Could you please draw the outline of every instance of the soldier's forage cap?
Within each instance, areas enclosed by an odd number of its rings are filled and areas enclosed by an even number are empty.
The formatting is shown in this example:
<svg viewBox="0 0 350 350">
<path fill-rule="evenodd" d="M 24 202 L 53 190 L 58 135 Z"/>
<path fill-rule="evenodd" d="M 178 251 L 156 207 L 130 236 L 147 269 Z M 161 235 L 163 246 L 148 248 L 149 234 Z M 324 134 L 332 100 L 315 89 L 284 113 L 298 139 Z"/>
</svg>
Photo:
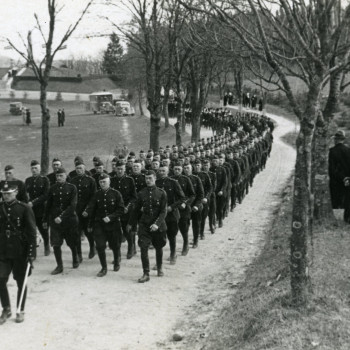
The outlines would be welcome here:
<svg viewBox="0 0 350 350">
<path fill-rule="evenodd" d="M 62 167 L 61 166 L 58 170 L 57 168 L 56 174 L 66 174 L 66 170 Z"/>
<path fill-rule="evenodd" d="M 135 152 L 131 151 L 129 154 L 129 156 L 134 157 L 135 157 Z"/>
<path fill-rule="evenodd" d="M 78 160 L 76 161 L 75 162 L 75 167 L 82 165 L 85 165 L 83 161 L 82 160 Z"/>
<path fill-rule="evenodd" d="M 94 156 L 92 160 L 93 160 L 93 162 L 99 161 L 100 159 L 100 157 L 96 156 Z"/>
<path fill-rule="evenodd" d="M 170 146 L 168 145 L 164 148 L 169 149 L 170 149 Z"/>
<path fill-rule="evenodd" d="M 99 161 L 95 161 L 95 166 L 103 166 L 104 165 L 102 161 L 103 160 L 97 160 Z"/>
<path fill-rule="evenodd" d="M 176 167 L 177 166 L 178 167 L 182 167 L 182 165 L 183 165 L 181 161 L 178 161 L 174 163 L 173 166 Z"/>
<path fill-rule="evenodd" d="M 134 164 L 142 164 L 142 161 L 140 160 L 135 160 Z"/>
<path fill-rule="evenodd" d="M 111 177 L 107 174 L 105 173 L 103 173 L 99 176 L 99 180 L 103 180 Z"/>
<path fill-rule="evenodd" d="M 149 149 L 148 152 L 153 152 L 153 149 Z"/>
<path fill-rule="evenodd" d="M 146 171 L 145 176 L 155 175 L 154 176 L 156 175 L 155 171 L 151 170 L 147 170 L 149 171 Z"/>
<path fill-rule="evenodd" d="M 118 157 L 119 160 L 124 160 L 124 156 L 121 154 L 119 154 Z"/>
<path fill-rule="evenodd" d="M 78 156 L 75 157 L 74 162 L 75 163 L 77 161 L 83 162 L 83 158 L 82 157 L 78 155 Z"/>
<path fill-rule="evenodd" d="M 118 160 L 116 163 L 116 167 L 124 166 L 125 165 L 123 161 Z"/>
<path fill-rule="evenodd" d="M 39 162 L 36 160 L 32 160 L 30 164 L 30 166 L 34 166 L 39 165 Z"/>
<path fill-rule="evenodd" d="M 131 156 L 128 156 L 127 159 L 127 161 L 132 161 L 135 159 Z"/>
<path fill-rule="evenodd" d="M 203 159 L 202 163 L 205 164 L 210 164 L 210 163 L 209 159 Z"/>
<path fill-rule="evenodd" d="M 5 183 L 1 190 L 1 193 L 11 193 L 17 190 L 18 188 L 15 184 L 11 184 Z"/>
<path fill-rule="evenodd" d="M 345 139 L 345 132 L 343 130 L 339 130 L 335 133 L 334 138 L 335 138 L 343 140 Z"/>
<path fill-rule="evenodd" d="M 6 171 L 12 170 L 15 168 L 11 165 L 6 165 L 4 169 Z"/>
<path fill-rule="evenodd" d="M 142 154 L 146 153 L 142 150 L 138 153 Z"/>
<path fill-rule="evenodd" d="M 111 162 L 112 163 L 116 163 L 118 160 L 118 158 L 116 157 L 114 157 Z"/>
<path fill-rule="evenodd" d="M 152 159 L 152 155 L 148 154 L 147 154 L 146 158 L 150 159 L 151 157 Z"/>
<path fill-rule="evenodd" d="M 52 163 L 57 162 L 61 162 L 59 158 L 55 157 L 54 159 L 53 157 Z"/>
<path fill-rule="evenodd" d="M 200 159 L 195 159 L 194 162 L 194 164 L 202 164 Z"/>
<path fill-rule="evenodd" d="M 214 155 L 212 159 L 213 160 L 219 160 L 219 159 L 218 155 Z"/>
</svg>

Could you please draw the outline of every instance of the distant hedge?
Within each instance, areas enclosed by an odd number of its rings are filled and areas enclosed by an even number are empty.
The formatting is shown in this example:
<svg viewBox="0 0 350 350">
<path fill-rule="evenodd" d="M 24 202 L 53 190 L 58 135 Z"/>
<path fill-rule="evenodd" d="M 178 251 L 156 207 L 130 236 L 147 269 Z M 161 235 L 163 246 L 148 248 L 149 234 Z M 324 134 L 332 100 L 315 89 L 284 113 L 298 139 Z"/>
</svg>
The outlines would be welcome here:
<svg viewBox="0 0 350 350">
<path fill-rule="evenodd" d="M 80 83 L 84 80 L 83 79 L 82 77 L 50 77 L 50 81 L 69 82 L 76 83 Z M 20 81 L 37 81 L 36 77 L 32 76 L 15 76 L 13 82 L 15 84 Z"/>
</svg>

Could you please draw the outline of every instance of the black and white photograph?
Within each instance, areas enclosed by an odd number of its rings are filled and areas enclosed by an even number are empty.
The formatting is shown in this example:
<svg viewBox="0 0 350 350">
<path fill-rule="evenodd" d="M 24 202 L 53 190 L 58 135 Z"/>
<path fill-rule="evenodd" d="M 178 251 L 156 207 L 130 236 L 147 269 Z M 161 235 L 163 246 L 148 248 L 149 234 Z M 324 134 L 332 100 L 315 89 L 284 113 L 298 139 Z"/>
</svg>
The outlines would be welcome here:
<svg viewBox="0 0 350 350">
<path fill-rule="evenodd" d="M 0 239 L 0 350 L 350 350 L 350 0 L 4 0 L 0 1 Z"/>
</svg>

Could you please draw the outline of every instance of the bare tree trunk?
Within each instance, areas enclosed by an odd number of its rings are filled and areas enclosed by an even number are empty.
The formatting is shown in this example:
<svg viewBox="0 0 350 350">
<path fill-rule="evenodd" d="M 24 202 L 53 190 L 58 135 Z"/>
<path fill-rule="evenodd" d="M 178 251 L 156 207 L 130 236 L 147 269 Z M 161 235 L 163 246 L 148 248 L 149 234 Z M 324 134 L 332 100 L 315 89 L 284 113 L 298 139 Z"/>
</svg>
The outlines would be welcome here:
<svg viewBox="0 0 350 350">
<path fill-rule="evenodd" d="M 165 91 L 165 93 L 162 103 L 163 101 L 163 114 L 165 122 L 165 128 L 168 128 L 169 126 L 169 112 L 168 108 L 169 96 L 169 91 Z"/>
<path fill-rule="evenodd" d="M 159 149 L 159 141 L 160 129 L 161 119 L 159 114 L 157 113 L 152 113 L 151 111 L 150 122 L 150 148 L 154 151 L 158 151 Z"/>
<path fill-rule="evenodd" d="M 44 175 L 48 174 L 49 168 L 49 129 L 50 117 L 47 111 L 47 98 L 46 85 L 41 83 L 40 98 L 40 102 L 42 118 L 42 130 L 41 153 L 41 173 Z"/>
<path fill-rule="evenodd" d="M 292 226 L 292 234 L 290 240 L 291 257 L 290 262 L 292 301 L 294 305 L 306 305 L 308 298 L 308 275 L 307 270 L 308 264 L 307 245 L 307 241 L 309 222 L 308 213 L 309 215 L 310 193 L 308 179 L 310 179 L 312 135 L 306 126 L 301 129 L 296 142 L 297 150 L 297 156 L 295 170 L 293 201 Z"/>
<path fill-rule="evenodd" d="M 191 142 L 193 142 L 197 144 L 200 139 L 201 120 L 201 111 L 199 110 L 193 110 L 192 113 L 191 123 L 192 123 Z"/>
<path fill-rule="evenodd" d="M 142 84 L 139 84 L 138 91 L 138 99 L 140 114 L 141 117 L 145 116 L 145 114 L 143 108 L 143 93 Z"/>
<path fill-rule="evenodd" d="M 184 118 L 184 103 L 179 99 L 177 102 L 176 106 L 177 116 L 177 123 L 175 124 L 176 134 L 176 145 L 181 145 L 182 143 L 182 131 L 181 124 L 182 126 L 182 121 Z"/>
</svg>

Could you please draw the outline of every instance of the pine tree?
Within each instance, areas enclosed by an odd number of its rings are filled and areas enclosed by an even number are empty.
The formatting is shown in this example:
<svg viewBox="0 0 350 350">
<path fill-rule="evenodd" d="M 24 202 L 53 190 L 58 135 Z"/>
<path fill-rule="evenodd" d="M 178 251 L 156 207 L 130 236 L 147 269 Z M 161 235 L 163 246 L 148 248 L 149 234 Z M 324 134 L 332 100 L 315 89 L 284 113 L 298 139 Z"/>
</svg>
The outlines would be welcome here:
<svg viewBox="0 0 350 350">
<path fill-rule="evenodd" d="M 110 37 L 110 41 L 106 50 L 103 55 L 102 70 L 106 73 L 110 75 L 120 75 L 123 70 L 122 68 L 124 51 L 120 43 L 120 39 L 116 33 L 112 33 Z"/>
</svg>

